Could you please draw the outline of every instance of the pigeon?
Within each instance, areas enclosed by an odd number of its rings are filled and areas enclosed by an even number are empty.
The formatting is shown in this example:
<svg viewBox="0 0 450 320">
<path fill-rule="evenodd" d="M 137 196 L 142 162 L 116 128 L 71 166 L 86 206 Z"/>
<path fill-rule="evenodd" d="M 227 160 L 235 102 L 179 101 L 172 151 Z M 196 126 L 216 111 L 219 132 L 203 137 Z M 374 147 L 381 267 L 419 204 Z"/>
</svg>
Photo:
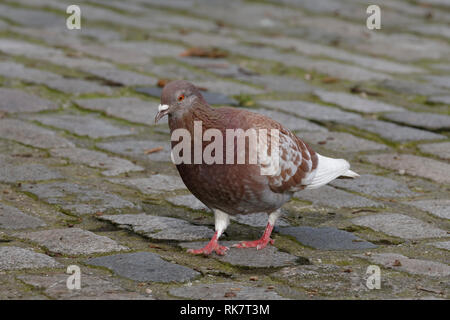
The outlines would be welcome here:
<svg viewBox="0 0 450 320">
<path fill-rule="evenodd" d="M 233 246 L 240 248 L 255 248 L 259 250 L 274 242 L 271 235 L 275 222 L 281 214 L 281 206 L 290 200 L 295 192 L 305 189 L 316 189 L 338 178 L 357 178 L 358 174 L 350 170 L 350 165 L 345 159 L 335 159 L 323 156 L 317 153 L 307 144 L 280 123 L 264 115 L 238 108 L 228 107 L 212 108 L 205 100 L 196 86 L 184 80 L 176 80 L 166 84 L 161 93 L 161 101 L 155 119 L 155 123 L 167 115 L 171 134 L 172 154 L 172 162 L 175 154 L 179 156 L 175 162 L 178 171 L 183 181 L 192 194 L 214 212 L 215 222 L 215 233 L 207 245 L 199 249 L 188 249 L 189 253 L 209 255 L 213 252 L 223 256 L 229 248 L 219 244 L 218 240 L 229 224 L 229 215 L 248 214 L 262 212 L 268 213 L 268 223 L 260 240 L 242 242 Z M 211 149 L 213 138 L 205 139 L 207 132 L 214 132 L 214 143 L 221 135 L 224 141 L 218 144 L 211 156 L 217 156 L 213 162 L 207 159 L 195 160 L 195 148 L 202 154 Z M 253 131 L 263 132 L 258 147 L 251 146 L 249 136 L 244 149 L 239 148 L 238 139 L 243 133 Z M 185 149 L 180 151 L 180 142 L 186 142 Z M 250 161 L 254 152 L 262 155 Z M 234 136 L 226 136 L 229 131 L 239 133 Z M 188 134 L 182 141 L 180 133 Z M 247 153 L 242 162 L 242 151 Z M 199 135 L 197 124 L 201 124 Z"/>
</svg>

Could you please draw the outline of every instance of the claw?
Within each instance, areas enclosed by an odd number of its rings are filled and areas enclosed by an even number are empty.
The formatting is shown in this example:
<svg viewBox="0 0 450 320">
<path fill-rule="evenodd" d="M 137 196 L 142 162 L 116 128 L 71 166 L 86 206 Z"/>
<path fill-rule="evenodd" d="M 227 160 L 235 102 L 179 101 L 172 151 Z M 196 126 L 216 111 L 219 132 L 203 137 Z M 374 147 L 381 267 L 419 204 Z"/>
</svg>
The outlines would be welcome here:
<svg viewBox="0 0 450 320">
<path fill-rule="evenodd" d="M 270 236 L 274 226 L 269 223 L 266 228 L 264 233 L 261 239 L 253 241 L 245 241 L 238 244 L 233 245 L 233 247 L 240 248 L 250 248 L 254 247 L 258 250 L 265 248 L 269 243 L 273 245 L 274 241 Z"/>
<path fill-rule="evenodd" d="M 264 238 L 258 240 L 252 241 L 246 241 L 236 244 L 233 245 L 233 247 L 240 248 L 251 248 L 256 247 L 257 251 L 258 250 L 265 248 L 269 243 L 273 245 L 274 244 L 274 240 L 270 238 L 266 239 L 262 239 Z"/>
<path fill-rule="evenodd" d="M 210 255 L 213 251 L 218 255 L 225 255 L 225 254 L 229 249 L 229 247 L 223 246 L 217 244 L 217 246 L 208 246 L 208 245 L 203 248 L 199 249 L 188 249 L 187 252 L 193 254 L 197 254 Z"/>
<path fill-rule="evenodd" d="M 226 251 L 228 251 L 229 247 L 219 245 L 218 241 L 217 240 L 217 231 L 216 233 L 211 240 L 204 248 L 198 249 L 188 249 L 187 252 L 193 254 L 197 254 L 210 255 L 213 251 L 218 255 L 225 255 Z"/>
</svg>

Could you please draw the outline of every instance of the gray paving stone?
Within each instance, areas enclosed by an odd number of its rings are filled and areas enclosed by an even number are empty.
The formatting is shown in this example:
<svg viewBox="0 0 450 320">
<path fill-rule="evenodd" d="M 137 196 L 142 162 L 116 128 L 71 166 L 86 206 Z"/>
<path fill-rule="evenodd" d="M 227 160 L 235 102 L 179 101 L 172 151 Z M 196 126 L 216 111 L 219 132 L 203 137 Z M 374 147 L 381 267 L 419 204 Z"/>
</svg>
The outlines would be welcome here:
<svg viewBox="0 0 450 320">
<path fill-rule="evenodd" d="M 140 71 L 144 72 L 148 72 L 157 76 L 163 79 L 183 79 L 188 80 L 193 82 L 207 78 L 204 74 L 197 72 L 191 68 L 187 68 L 182 66 L 178 64 L 171 63 L 169 64 L 150 64 L 140 65 L 135 68 Z"/>
<path fill-rule="evenodd" d="M 62 79 L 45 81 L 45 85 L 53 89 L 67 93 L 70 93 L 78 95 L 90 93 L 97 93 L 110 94 L 113 92 L 111 88 L 103 85 L 100 85 L 96 83 L 91 81 L 87 81 L 79 79 L 70 79 L 64 78 Z"/>
<path fill-rule="evenodd" d="M 371 207 L 383 207 L 383 204 L 360 196 L 337 189 L 327 185 L 325 185 L 319 189 L 313 190 L 303 190 L 295 193 L 294 197 L 304 201 L 308 201 L 312 203 L 317 206 L 323 206 L 335 208 L 340 208 L 344 207 L 348 208 Z"/>
<path fill-rule="evenodd" d="M 51 204 L 55 204 L 66 210 L 67 210 L 76 215 L 91 214 L 97 212 L 102 212 L 107 210 L 134 209 L 139 209 L 139 207 L 128 201 L 114 194 L 99 190 L 98 187 L 77 184 L 64 182 L 52 182 L 54 183 L 26 184 L 22 184 L 22 190 L 33 194 L 45 201 Z"/>
<path fill-rule="evenodd" d="M 66 30 L 59 28 L 45 27 L 37 29 L 28 27 L 12 27 L 9 29 L 17 33 L 25 35 L 42 40 L 46 43 L 55 46 L 69 46 L 71 47 L 82 42 L 83 38 L 87 38 L 88 39 L 106 43 L 112 41 L 121 40 L 121 35 L 117 32 L 111 29 L 99 28 L 91 26 L 88 28 L 83 28 L 76 31 L 75 33 L 71 30 L 66 29 Z M 67 8 L 63 8 L 64 12 Z"/>
<path fill-rule="evenodd" d="M 364 174 L 356 179 L 342 179 L 334 180 L 331 185 L 360 193 L 366 194 L 378 198 L 391 198 L 412 197 L 418 194 L 413 192 L 404 184 L 391 179 L 385 177 L 368 174 Z"/>
<path fill-rule="evenodd" d="M 209 211 L 211 210 L 193 195 L 191 194 L 187 194 L 189 195 L 180 195 L 172 197 L 166 198 L 167 201 L 177 206 L 182 206 L 190 208 L 194 210 L 200 210 Z"/>
<path fill-rule="evenodd" d="M 440 242 L 437 242 L 430 244 L 438 248 L 443 249 L 450 251 L 450 241 L 444 241 Z"/>
<path fill-rule="evenodd" d="M 367 156 L 367 161 L 392 170 L 404 170 L 405 173 L 409 175 L 421 177 L 429 179 L 439 183 L 450 183 L 450 165 L 446 163 L 423 157 L 406 154 L 381 154 L 375 155 Z"/>
<path fill-rule="evenodd" d="M 131 162 L 127 160 L 115 157 L 111 157 L 104 153 L 96 151 L 86 149 L 78 148 L 60 148 L 56 149 L 51 149 L 50 152 L 52 156 L 57 157 L 68 158 L 72 162 L 84 164 L 95 168 L 108 169 L 101 173 L 106 176 L 113 176 L 121 174 L 126 172 L 141 171 L 145 170 L 142 167 L 135 165 Z"/>
<path fill-rule="evenodd" d="M 109 181 L 115 183 L 124 185 L 138 189 L 141 192 L 145 194 L 152 194 L 178 190 L 187 188 L 179 176 L 172 176 L 160 174 L 156 174 L 146 178 L 122 179 L 109 179 Z"/>
<path fill-rule="evenodd" d="M 10 159 L 1 155 L 0 156 L 0 181 L 6 182 L 29 181 L 40 181 L 58 179 L 64 177 L 56 170 L 52 169 L 40 164 L 36 164 L 32 163 L 28 164 L 19 164 L 15 165 L 10 162 L 18 159 Z"/>
<path fill-rule="evenodd" d="M 409 29 L 424 35 L 439 36 L 447 38 L 450 38 L 450 29 L 448 26 L 444 25 L 440 25 L 434 24 L 436 25 L 423 25 L 411 26 Z"/>
<path fill-rule="evenodd" d="M 125 48 L 119 48 L 106 45 L 94 44 L 76 43 L 71 45 L 67 44 L 73 49 L 87 54 L 93 56 L 108 60 L 120 64 L 143 64 L 151 62 L 151 58 L 147 55 L 138 51 L 132 50 Z M 97 68 L 93 70 L 101 73 L 102 69 Z M 86 71 L 90 70 L 86 68 L 81 68 Z M 113 71 L 116 70 L 118 69 L 109 69 Z M 104 75 L 105 70 L 103 70 Z"/>
<path fill-rule="evenodd" d="M 347 120 L 351 122 L 356 120 L 361 119 L 359 115 L 352 113 L 342 111 L 336 108 L 327 107 L 321 105 L 303 101 L 278 101 L 274 100 L 270 101 L 264 100 L 266 101 L 258 101 L 258 103 L 269 108 L 274 109 L 280 109 L 284 111 L 298 115 L 300 117 L 320 121 L 326 122 L 330 121 L 337 122 L 341 122 Z"/>
<path fill-rule="evenodd" d="M 46 255 L 32 251 L 33 250 L 12 246 L 0 246 L 0 271 L 9 270 L 21 270 L 25 269 L 48 268 L 58 268 L 62 265 L 52 258 Z"/>
<path fill-rule="evenodd" d="M 317 90 L 313 93 L 318 96 L 322 101 L 338 105 L 343 109 L 355 111 L 363 113 L 372 113 L 394 111 L 400 111 L 404 110 L 403 108 L 396 106 L 373 100 L 366 99 L 358 96 L 342 92 L 334 92 L 321 90 Z"/>
<path fill-rule="evenodd" d="M 90 99 L 81 99 L 75 100 L 75 103 L 83 108 L 93 110 L 105 112 L 108 115 L 134 122 L 150 125 L 154 125 L 154 118 L 152 115 L 152 108 L 156 116 L 157 110 L 157 103 L 153 105 L 147 101 L 135 98 L 127 98 L 112 98 Z"/>
<path fill-rule="evenodd" d="M 390 79 L 388 80 L 384 80 L 379 82 L 379 86 L 392 90 L 396 92 L 407 94 L 427 96 L 439 95 L 448 93 L 443 89 L 432 85 L 428 83 L 424 83 L 420 82 L 404 80 L 394 79 Z"/>
<path fill-rule="evenodd" d="M 248 72 L 241 72 L 235 76 L 240 80 L 250 82 L 254 84 L 261 85 L 267 90 L 279 92 L 307 93 L 310 93 L 314 91 L 315 87 L 314 87 L 305 81 L 297 78 L 293 78 L 284 76 L 268 75 L 249 75 Z"/>
<path fill-rule="evenodd" d="M 213 253 L 211 257 L 220 261 L 230 264 L 234 266 L 250 268 L 265 268 L 280 267 L 295 264 L 298 259 L 296 256 L 283 252 L 279 251 L 276 247 L 269 245 L 263 249 L 259 250 L 255 248 L 235 248 L 231 246 L 239 242 L 225 241 L 220 241 L 219 243 L 230 248 L 224 256 L 219 256 Z M 204 247 L 208 242 L 191 242 L 189 243 L 181 243 L 180 246 L 189 249 L 196 249 Z"/>
<path fill-rule="evenodd" d="M 4 88 L 0 88 L 0 111 L 4 111 L 8 113 L 29 112 L 36 112 L 44 110 L 55 109 L 57 108 L 57 105 L 53 102 L 25 92 L 17 89 Z"/>
<path fill-rule="evenodd" d="M 319 228 L 303 226 L 297 227 L 289 227 L 279 228 L 278 231 L 282 234 L 291 236 L 304 245 L 322 250 L 346 250 L 369 249 L 376 248 L 377 246 L 356 236 L 351 233 L 331 227 L 319 227 Z"/>
<path fill-rule="evenodd" d="M 312 72 L 313 71 L 329 75 L 340 79 L 344 79 L 352 81 L 361 81 L 378 80 L 391 79 L 389 75 L 374 71 L 370 71 L 364 68 L 349 65 L 326 60 L 315 60 L 298 55 L 282 53 L 274 49 L 266 47 L 262 47 L 239 45 L 228 47 L 232 53 L 259 59 L 271 60 L 282 63 L 287 66 L 291 66 L 298 67 L 304 70 Z"/>
<path fill-rule="evenodd" d="M 112 67 L 111 63 L 81 57 L 75 58 L 65 54 L 64 51 L 55 48 L 47 47 L 18 40 L 8 39 L 0 39 L 1 51 L 7 54 L 12 55 L 22 56 L 33 59 L 42 60 L 56 65 L 60 65 L 67 68 L 96 67 L 94 68 L 103 67 Z M 60 80 L 65 83 L 66 78 L 60 77 Z"/>
<path fill-rule="evenodd" d="M 299 12 L 293 12 L 288 8 L 266 4 L 247 3 L 243 1 L 233 1 L 231 2 L 214 2 L 216 3 L 202 2 L 202 6 L 193 6 L 195 9 L 194 13 L 204 16 L 212 20 L 212 18 L 237 27 L 253 28 L 257 27 L 263 30 L 272 30 L 275 28 L 280 28 L 284 26 L 286 20 L 298 18 Z M 223 12 L 233 12 L 224 16 Z M 267 16 L 267 12 L 271 12 L 271 16 Z"/>
<path fill-rule="evenodd" d="M 65 20 L 64 16 L 55 14 L 50 12 L 42 11 L 34 9 L 29 9 L 13 7 L 4 5 L 0 5 L 0 17 L 12 20 L 16 23 L 27 26 L 34 27 L 58 26 L 65 25 Z"/>
<path fill-rule="evenodd" d="M 214 234 L 213 230 L 205 226 L 200 226 L 194 225 L 184 220 L 170 217 L 153 216 L 143 213 L 141 214 L 126 214 L 101 216 L 100 219 L 105 220 L 117 225 L 121 228 L 130 229 L 139 234 L 152 239 L 163 240 L 167 240 L 188 241 L 204 239 L 210 239 Z"/>
<path fill-rule="evenodd" d="M 377 134 L 386 139 L 397 142 L 415 141 L 426 140 L 430 140 L 445 139 L 445 136 L 420 129 L 413 128 L 407 127 L 384 121 L 368 119 L 357 119 L 353 121 L 347 120 L 343 120 L 342 122 L 348 125 L 354 126 L 362 130 L 368 131 Z"/>
<path fill-rule="evenodd" d="M 162 39 L 167 39 L 181 41 L 191 46 L 196 47 L 220 47 L 228 45 L 233 45 L 237 43 L 237 40 L 217 33 L 213 34 L 209 34 L 196 32 L 190 32 L 186 34 L 181 34 L 177 32 L 157 32 L 156 36 Z"/>
<path fill-rule="evenodd" d="M 320 264 L 299 265 L 290 267 L 286 267 L 270 275 L 275 279 L 280 280 L 290 286 L 299 286 L 309 291 L 316 291 L 321 297 L 334 298 L 338 299 L 342 298 L 342 292 L 352 292 L 361 294 L 370 290 L 366 287 L 365 270 L 358 270 L 354 264 L 346 266 L 346 270 L 353 270 L 350 272 L 343 272 L 344 267 L 331 264 L 318 263 Z M 385 278 L 383 278 L 382 287 L 385 285 Z"/>
<path fill-rule="evenodd" d="M 262 287 L 242 285 L 241 283 L 233 282 L 226 283 L 200 284 L 174 288 L 169 291 L 170 295 L 181 298 L 197 300 L 283 300 L 283 298 L 274 291 L 270 291 Z M 225 294 L 232 291 L 235 295 L 229 296 Z"/>
<path fill-rule="evenodd" d="M 450 159 L 450 142 L 441 142 L 439 143 L 422 144 L 418 145 L 418 146 L 421 151 L 428 154 L 436 156 L 443 159 L 448 160 Z"/>
<path fill-rule="evenodd" d="M 147 161 L 149 160 L 154 161 L 171 161 L 170 152 L 170 147 L 168 142 L 164 142 L 148 140 L 125 140 L 121 141 L 118 141 L 99 143 L 96 146 L 101 149 L 106 150 L 110 152 L 115 153 L 135 159 Z M 145 151 L 163 146 L 163 150 L 145 155 Z"/>
<path fill-rule="evenodd" d="M 382 214 L 378 214 L 360 217 L 352 219 L 353 224 L 367 227 L 379 232 L 382 232 L 391 236 L 407 239 L 418 239 L 448 237 L 447 232 L 432 226 L 418 219 L 401 214 L 391 213 L 384 213 Z"/>
<path fill-rule="evenodd" d="M 136 292 L 127 291 L 121 287 L 112 278 L 105 276 L 99 276 L 88 274 L 82 271 L 81 289 L 77 290 L 67 290 L 67 279 L 69 275 L 65 274 L 47 274 L 43 275 L 39 274 L 27 275 L 22 275 L 18 276 L 18 279 L 29 285 L 34 287 L 39 290 L 43 290 L 46 296 L 49 296 L 55 299 L 74 300 L 132 300 L 136 299 L 153 300 L 151 296 L 142 295 Z"/>
<path fill-rule="evenodd" d="M 16 78 L 27 82 L 36 83 L 45 83 L 49 81 L 55 80 L 59 80 L 62 78 L 58 75 L 50 72 L 32 68 L 25 67 L 24 65 L 13 62 L 0 62 L 0 76 L 7 78 Z"/>
<path fill-rule="evenodd" d="M 128 248 L 119 244 L 115 241 L 107 237 L 97 235 L 89 231 L 77 228 L 67 228 L 63 229 L 54 229 L 32 232 L 24 232 L 15 234 L 18 238 L 29 240 L 47 248 L 50 252 L 72 255 L 86 255 L 98 253 L 104 253 L 118 251 L 128 250 Z"/>
<path fill-rule="evenodd" d="M 449 104 L 450 106 L 450 95 L 437 95 L 435 96 L 429 97 L 427 101 L 433 103 Z"/>
<path fill-rule="evenodd" d="M 151 57 L 158 57 L 162 56 L 167 57 L 177 57 L 186 50 L 184 47 L 166 43 L 150 41 L 117 41 L 110 44 L 111 47 L 128 49 L 143 53 Z"/>
<path fill-rule="evenodd" d="M 450 199 L 431 199 L 429 200 L 418 200 L 407 202 L 407 204 L 414 206 L 420 209 L 430 213 L 438 217 L 446 219 L 450 219 Z"/>
<path fill-rule="evenodd" d="M 218 80 L 212 81 L 196 81 L 196 86 L 208 89 L 208 91 L 220 93 L 229 96 L 244 94 L 248 94 L 252 95 L 256 94 L 260 94 L 264 92 L 263 90 L 256 88 L 240 83 Z"/>
<path fill-rule="evenodd" d="M 43 46 L 19 40 L 12 39 L 6 38 L 2 38 L 0 41 L 1 52 L 11 55 L 22 55 L 29 58 L 34 58 L 38 59 L 52 57 L 62 55 L 62 51 L 58 49 Z"/>
<path fill-rule="evenodd" d="M 268 222 L 268 214 L 266 213 L 255 213 L 251 214 L 246 214 L 230 216 L 230 219 L 239 223 L 255 227 L 266 227 Z M 275 226 L 279 226 L 283 227 L 286 226 L 290 226 L 290 223 L 285 220 L 283 216 L 276 220 Z"/>
<path fill-rule="evenodd" d="M 14 119 L 0 119 L 0 136 L 5 139 L 13 140 L 24 144 L 39 148 L 66 147 L 72 147 L 75 145 L 68 140 L 59 136 L 54 132 L 26 122 Z"/>
<path fill-rule="evenodd" d="M 215 105 L 213 104 L 224 105 L 238 105 L 237 101 L 223 94 L 214 92 L 211 92 L 200 90 L 201 93 L 208 104 Z M 160 98 L 162 90 L 162 88 L 158 87 L 142 87 L 136 89 L 137 92 L 147 94 L 147 95 L 155 97 Z"/>
<path fill-rule="evenodd" d="M 32 117 L 32 119 L 40 122 L 46 125 L 51 126 L 72 132 L 80 136 L 88 136 L 94 139 L 133 134 L 131 130 L 115 126 L 92 115 L 76 115 L 65 114 L 61 115 L 41 115 Z"/>
<path fill-rule="evenodd" d="M 365 139 L 360 138 L 344 132 L 301 132 L 298 136 L 302 139 L 308 143 L 313 144 L 317 144 L 323 146 L 323 148 L 335 151 L 344 152 L 355 152 L 377 150 L 383 150 L 390 149 L 385 145 L 378 143 Z"/>
<path fill-rule="evenodd" d="M 360 43 L 355 44 L 354 48 L 368 53 L 384 55 L 392 58 L 396 60 L 408 62 L 423 59 L 442 59 L 445 55 L 445 51 L 448 51 L 449 47 L 446 43 L 439 41 L 404 33 L 385 34 L 377 33 L 370 37 L 369 41 L 363 41 Z M 390 44 L 390 50 L 386 51 L 385 48 L 389 46 Z"/>
<path fill-rule="evenodd" d="M 315 124 L 309 121 L 300 118 L 294 117 L 285 113 L 267 109 L 245 109 L 252 112 L 253 112 L 262 114 L 275 120 L 282 124 L 289 129 L 295 131 L 317 131 L 326 132 L 327 130 L 326 128 Z"/>
<path fill-rule="evenodd" d="M 187 267 L 165 261 L 158 254 L 147 252 L 134 252 L 136 253 L 121 254 L 99 257 L 86 260 L 86 263 L 92 265 L 105 267 L 112 270 L 119 275 L 140 282 L 146 281 L 159 282 L 184 282 L 193 279 L 201 274 Z"/>
<path fill-rule="evenodd" d="M 374 263 L 383 265 L 386 268 L 404 271 L 413 274 L 423 275 L 435 277 L 445 277 L 450 275 L 450 266 L 442 263 L 433 261 L 417 259 L 410 258 L 400 254 L 390 253 L 374 253 L 370 257 L 363 255 L 357 255 L 361 258 L 367 259 Z"/>
<path fill-rule="evenodd" d="M 448 76 L 440 76 L 430 75 L 428 76 L 424 76 L 425 79 L 429 81 L 433 84 L 437 86 L 445 88 L 450 89 L 450 77 Z"/>
<path fill-rule="evenodd" d="M 100 68 L 94 69 L 90 68 L 85 71 L 96 76 L 114 83 L 119 84 L 126 86 L 149 85 L 156 85 L 157 79 L 153 77 L 125 70 L 104 68 Z"/>
<path fill-rule="evenodd" d="M 392 121 L 416 127 L 419 127 L 431 130 L 448 129 L 450 128 L 450 117 L 442 114 L 427 113 L 421 112 L 413 112 L 409 111 L 407 112 L 389 113 L 384 115 L 384 117 Z"/>
<path fill-rule="evenodd" d="M 219 58 L 211 59 L 213 58 L 193 57 L 181 57 L 177 60 L 183 63 L 186 63 L 197 68 L 206 70 L 215 74 L 222 77 L 231 78 L 236 78 L 236 79 L 253 83 L 257 83 L 250 80 L 250 75 L 248 79 L 245 75 L 254 74 L 254 73 L 236 64 L 230 63 L 228 60 Z"/>
<path fill-rule="evenodd" d="M 282 48 L 289 49 L 294 48 L 296 51 L 309 56 L 326 56 L 336 60 L 340 60 L 376 70 L 391 73 L 406 73 L 423 72 L 423 69 L 404 64 L 393 62 L 383 59 L 375 58 L 352 53 L 335 47 L 322 45 L 320 44 L 295 38 L 279 37 L 260 37 L 256 36 L 251 38 L 251 40 L 259 43 L 275 45 Z"/>
<path fill-rule="evenodd" d="M 28 215 L 16 208 L 5 204 L 0 203 L 0 229 L 24 229 L 41 227 L 46 225 L 44 221 L 36 217 Z"/>
</svg>

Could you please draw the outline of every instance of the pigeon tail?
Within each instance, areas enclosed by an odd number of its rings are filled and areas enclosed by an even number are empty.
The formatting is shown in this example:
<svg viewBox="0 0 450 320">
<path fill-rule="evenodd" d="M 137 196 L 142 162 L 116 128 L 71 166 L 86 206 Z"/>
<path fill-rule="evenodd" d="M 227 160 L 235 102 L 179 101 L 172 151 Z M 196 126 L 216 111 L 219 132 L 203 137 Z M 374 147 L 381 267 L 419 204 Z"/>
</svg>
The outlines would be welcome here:
<svg viewBox="0 0 450 320">
<path fill-rule="evenodd" d="M 305 189 L 315 189 L 320 187 L 341 176 L 354 178 L 359 176 L 358 174 L 350 170 L 349 171 L 350 165 L 346 160 L 342 159 L 336 159 L 323 156 L 317 153 L 318 159 L 318 163 L 316 171 L 314 176 L 311 182 L 307 185 Z"/>
</svg>

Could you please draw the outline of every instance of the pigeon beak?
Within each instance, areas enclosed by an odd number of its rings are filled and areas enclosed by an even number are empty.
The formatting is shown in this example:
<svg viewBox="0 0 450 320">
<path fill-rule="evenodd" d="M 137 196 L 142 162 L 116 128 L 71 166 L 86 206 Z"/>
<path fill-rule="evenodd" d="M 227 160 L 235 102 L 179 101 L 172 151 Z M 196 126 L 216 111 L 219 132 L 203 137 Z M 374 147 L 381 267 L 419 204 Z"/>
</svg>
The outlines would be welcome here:
<svg viewBox="0 0 450 320">
<path fill-rule="evenodd" d="M 155 124 L 163 117 L 168 114 L 169 105 L 162 105 L 160 104 L 158 108 L 158 112 L 155 117 Z"/>
</svg>

